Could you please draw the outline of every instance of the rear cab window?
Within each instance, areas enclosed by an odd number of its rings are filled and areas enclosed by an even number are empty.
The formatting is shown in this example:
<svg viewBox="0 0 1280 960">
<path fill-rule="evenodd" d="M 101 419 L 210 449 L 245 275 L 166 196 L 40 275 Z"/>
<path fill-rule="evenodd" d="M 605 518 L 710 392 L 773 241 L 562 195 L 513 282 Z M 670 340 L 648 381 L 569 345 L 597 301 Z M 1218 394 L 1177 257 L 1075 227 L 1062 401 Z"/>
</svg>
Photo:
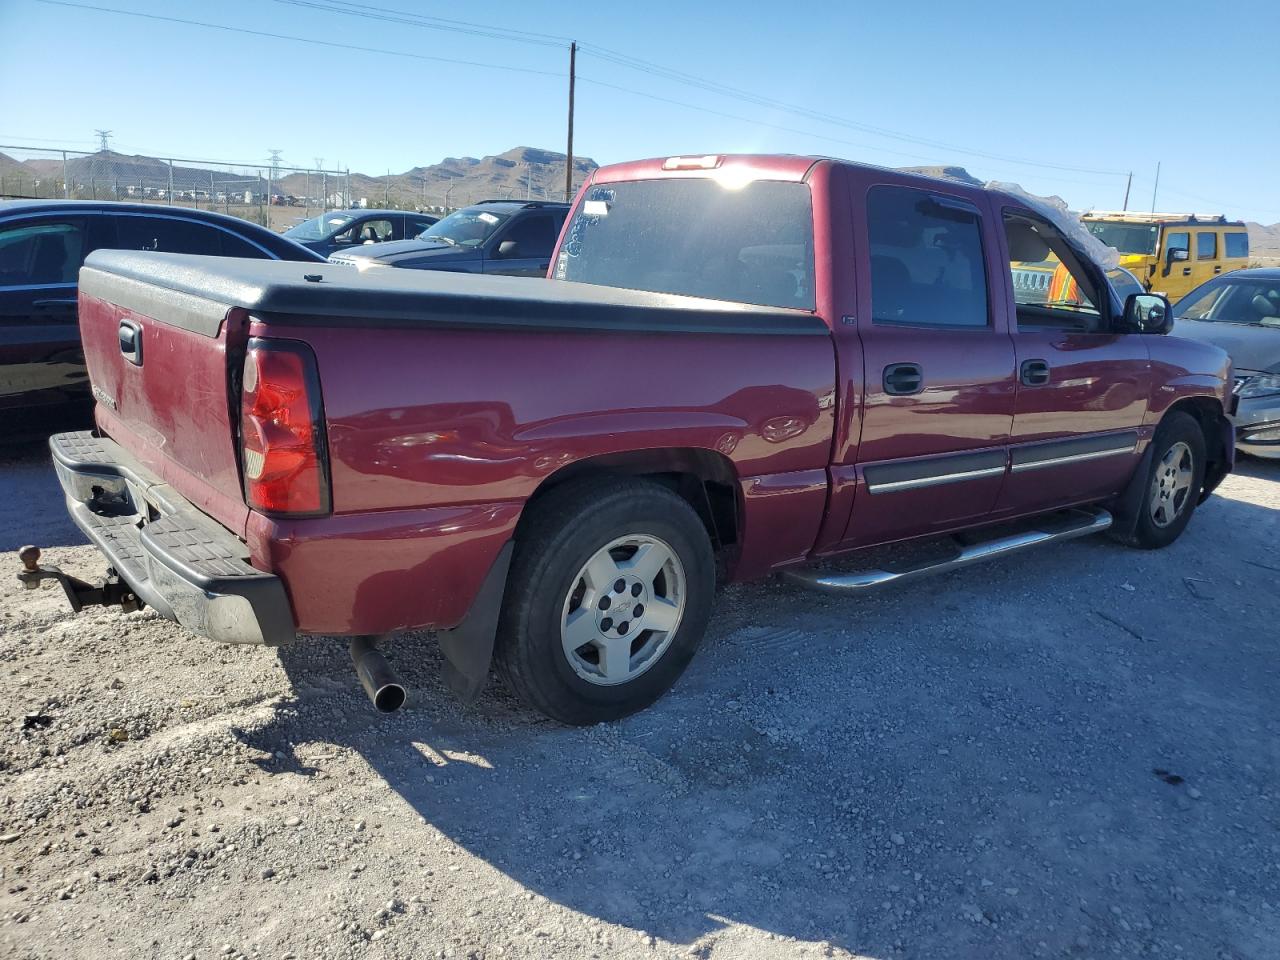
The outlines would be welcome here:
<svg viewBox="0 0 1280 960">
<path fill-rule="evenodd" d="M 555 279 L 784 308 L 815 309 L 812 200 L 807 183 L 760 180 L 730 187 L 713 178 L 672 178 L 600 184 L 591 188 L 573 215 L 553 271 Z"/>
</svg>

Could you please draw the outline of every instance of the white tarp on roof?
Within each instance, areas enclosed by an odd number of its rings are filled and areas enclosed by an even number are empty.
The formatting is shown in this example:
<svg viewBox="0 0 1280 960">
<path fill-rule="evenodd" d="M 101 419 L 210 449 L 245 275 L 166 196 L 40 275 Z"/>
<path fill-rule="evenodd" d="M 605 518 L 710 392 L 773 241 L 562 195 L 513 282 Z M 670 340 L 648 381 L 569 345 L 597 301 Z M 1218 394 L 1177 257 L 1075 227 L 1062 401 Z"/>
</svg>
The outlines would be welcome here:
<svg viewBox="0 0 1280 960">
<path fill-rule="evenodd" d="M 1087 255 L 1108 272 L 1119 266 L 1119 251 L 1104 244 L 1088 231 L 1078 217 L 1069 210 L 1065 201 L 1058 197 L 1042 197 L 1027 192 L 1017 184 L 995 181 L 985 183 L 986 189 L 997 191 L 1016 197 L 1029 208 L 1047 219 L 1067 236 L 1073 246 Z"/>
</svg>

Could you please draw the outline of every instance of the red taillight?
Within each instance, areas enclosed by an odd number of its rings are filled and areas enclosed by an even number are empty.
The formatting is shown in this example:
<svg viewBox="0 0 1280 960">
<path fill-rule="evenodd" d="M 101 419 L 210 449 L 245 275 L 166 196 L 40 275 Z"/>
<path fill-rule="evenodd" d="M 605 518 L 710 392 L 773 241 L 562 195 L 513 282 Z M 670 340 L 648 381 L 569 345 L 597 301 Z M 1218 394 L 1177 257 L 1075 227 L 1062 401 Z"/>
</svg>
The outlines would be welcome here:
<svg viewBox="0 0 1280 960">
<path fill-rule="evenodd" d="M 315 361 L 308 347 L 301 343 L 252 339 L 246 355 L 242 388 L 241 437 L 246 502 L 252 507 L 270 513 L 307 514 L 327 513 L 331 508 L 327 464 L 327 448 Z"/>
</svg>

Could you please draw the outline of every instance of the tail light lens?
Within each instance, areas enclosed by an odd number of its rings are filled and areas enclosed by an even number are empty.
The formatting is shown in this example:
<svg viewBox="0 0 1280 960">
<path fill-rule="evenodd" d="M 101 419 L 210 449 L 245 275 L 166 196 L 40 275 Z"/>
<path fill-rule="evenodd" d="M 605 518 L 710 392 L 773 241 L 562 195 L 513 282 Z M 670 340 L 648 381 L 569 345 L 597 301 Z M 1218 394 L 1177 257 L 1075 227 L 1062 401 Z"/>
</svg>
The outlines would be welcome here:
<svg viewBox="0 0 1280 960">
<path fill-rule="evenodd" d="M 331 510 L 327 444 L 315 358 L 306 344 L 251 338 L 245 360 L 242 388 L 241 437 L 246 502 L 253 508 L 269 513 L 299 515 L 325 514 Z"/>
</svg>

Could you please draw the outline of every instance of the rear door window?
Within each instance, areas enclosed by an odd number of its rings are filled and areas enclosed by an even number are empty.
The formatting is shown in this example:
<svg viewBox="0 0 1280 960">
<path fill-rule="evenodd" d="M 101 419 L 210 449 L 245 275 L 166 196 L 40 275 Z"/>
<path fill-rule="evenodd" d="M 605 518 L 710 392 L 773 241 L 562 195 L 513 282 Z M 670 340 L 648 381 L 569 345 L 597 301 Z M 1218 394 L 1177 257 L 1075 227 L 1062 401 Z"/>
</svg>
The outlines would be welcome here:
<svg viewBox="0 0 1280 960">
<path fill-rule="evenodd" d="M 1225 244 L 1225 256 L 1229 258 L 1243 258 L 1248 256 L 1248 235 L 1244 232 L 1225 233 L 1224 240 Z"/>
<path fill-rule="evenodd" d="M 261 249 L 243 238 L 224 231 L 219 230 L 222 255 L 230 257 L 261 259 L 273 259 Z"/>
<path fill-rule="evenodd" d="M 976 208 L 957 198 L 935 196 L 912 187 L 876 186 L 869 191 L 866 208 L 871 266 L 872 320 L 878 324 L 913 326 L 983 328 L 989 325 L 988 295 L 980 216 Z"/>
<path fill-rule="evenodd" d="M 146 250 L 205 255 L 218 255 L 222 254 L 221 231 L 210 225 L 170 217 L 117 215 L 117 248 L 124 250 Z"/>
<path fill-rule="evenodd" d="M 544 214 L 524 217 L 513 224 L 498 238 L 499 246 L 502 242 L 513 241 L 519 245 L 515 256 L 522 258 L 545 258 L 550 257 L 558 235 L 555 218 Z"/>
<path fill-rule="evenodd" d="M 1217 232 L 1198 232 L 1196 236 L 1196 260 L 1211 260 L 1217 257 Z"/>
<path fill-rule="evenodd" d="M 713 178 L 686 178 L 612 183 L 591 188 L 571 220 L 553 272 L 556 279 L 778 307 L 815 309 L 813 235 L 810 191 L 806 184 L 762 180 L 728 186 Z"/>
<path fill-rule="evenodd" d="M 84 221 L 76 220 L 47 220 L 0 227 L 0 287 L 69 285 L 77 282 L 78 271 L 86 253 Z"/>
</svg>

